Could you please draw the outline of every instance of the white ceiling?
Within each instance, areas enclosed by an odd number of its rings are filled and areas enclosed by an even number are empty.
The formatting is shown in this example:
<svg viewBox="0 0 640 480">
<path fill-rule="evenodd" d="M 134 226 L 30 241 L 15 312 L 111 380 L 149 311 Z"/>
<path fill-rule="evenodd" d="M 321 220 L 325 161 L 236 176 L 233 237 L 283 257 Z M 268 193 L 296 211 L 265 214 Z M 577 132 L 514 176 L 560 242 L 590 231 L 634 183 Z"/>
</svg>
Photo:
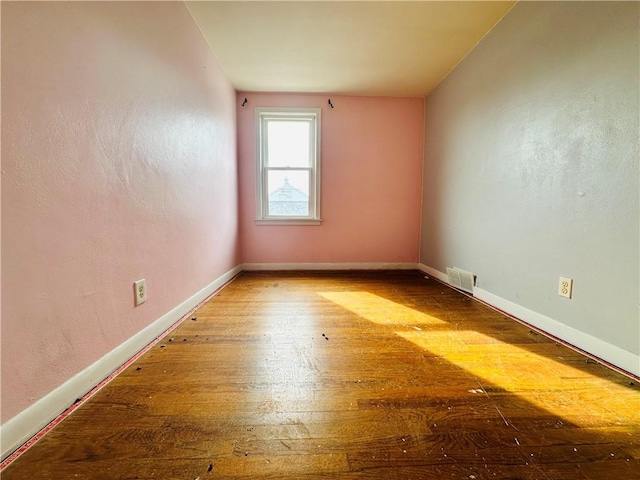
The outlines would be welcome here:
<svg viewBox="0 0 640 480">
<path fill-rule="evenodd" d="M 311 92 L 395 96 L 426 96 L 512 7 L 515 2 L 484 1 L 190 1 L 185 3 L 223 67 L 228 78 L 238 91 L 287 92 Z"/>
</svg>

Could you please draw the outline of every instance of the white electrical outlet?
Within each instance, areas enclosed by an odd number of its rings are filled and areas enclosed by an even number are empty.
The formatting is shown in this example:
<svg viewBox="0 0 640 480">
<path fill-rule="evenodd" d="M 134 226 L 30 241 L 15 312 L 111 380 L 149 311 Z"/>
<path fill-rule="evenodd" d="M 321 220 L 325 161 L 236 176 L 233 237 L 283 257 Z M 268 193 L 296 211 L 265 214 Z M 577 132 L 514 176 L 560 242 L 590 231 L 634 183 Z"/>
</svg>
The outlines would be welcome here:
<svg viewBox="0 0 640 480">
<path fill-rule="evenodd" d="M 142 279 L 134 282 L 134 297 L 136 306 L 140 305 L 146 301 L 147 294 L 146 285 L 146 279 Z"/>
<path fill-rule="evenodd" d="M 573 279 L 562 277 L 560 277 L 559 280 L 558 295 L 571 299 L 572 295 Z"/>
</svg>

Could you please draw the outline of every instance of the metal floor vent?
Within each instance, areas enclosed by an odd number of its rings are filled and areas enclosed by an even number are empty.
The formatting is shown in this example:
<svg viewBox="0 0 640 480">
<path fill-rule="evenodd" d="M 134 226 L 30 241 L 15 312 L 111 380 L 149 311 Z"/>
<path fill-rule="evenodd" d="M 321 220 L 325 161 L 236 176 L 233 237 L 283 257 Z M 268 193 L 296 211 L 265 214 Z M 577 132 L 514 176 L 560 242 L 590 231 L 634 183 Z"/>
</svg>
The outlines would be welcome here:
<svg viewBox="0 0 640 480">
<path fill-rule="evenodd" d="M 456 267 L 451 268 L 447 267 L 448 280 L 449 284 L 459 289 L 467 292 L 473 294 L 473 289 L 475 281 L 475 277 L 473 273 L 461 269 Z"/>
</svg>

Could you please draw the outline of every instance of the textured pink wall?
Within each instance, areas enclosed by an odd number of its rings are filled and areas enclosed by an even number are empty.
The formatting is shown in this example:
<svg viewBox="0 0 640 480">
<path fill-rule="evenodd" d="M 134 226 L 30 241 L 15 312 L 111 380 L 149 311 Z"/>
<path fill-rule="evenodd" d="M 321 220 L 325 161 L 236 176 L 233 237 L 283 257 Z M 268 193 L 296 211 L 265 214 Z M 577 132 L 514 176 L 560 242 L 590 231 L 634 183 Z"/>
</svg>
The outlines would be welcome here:
<svg viewBox="0 0 640 480">
<path fill-rule="evenodd" d="M 420 230 L 423 133 L 423 98 L 395 98 L 331 96 L 334 109 L 327 106 L 328 95 L 264 94 L 238 93 L 238 105 L 246 96 L 248 104 L 237 109 L 240 189 L 240 222 L 243 262 L 417 262 Z M 321 226 L 255 226 L 256 138 L 254 113 L 256 107 L 322 107 L 322 216 L 324 220 Z"/>
<path fill-rule="evenodd" d="M 4 422 L 238 264 L 235 94 L 182 2 L 18 2 L 2 4 L 2 231 L 2 418 Z M 145 277 L 149 296 L 145 305 L 134 308 L 132 281 Z"/>
</svg>

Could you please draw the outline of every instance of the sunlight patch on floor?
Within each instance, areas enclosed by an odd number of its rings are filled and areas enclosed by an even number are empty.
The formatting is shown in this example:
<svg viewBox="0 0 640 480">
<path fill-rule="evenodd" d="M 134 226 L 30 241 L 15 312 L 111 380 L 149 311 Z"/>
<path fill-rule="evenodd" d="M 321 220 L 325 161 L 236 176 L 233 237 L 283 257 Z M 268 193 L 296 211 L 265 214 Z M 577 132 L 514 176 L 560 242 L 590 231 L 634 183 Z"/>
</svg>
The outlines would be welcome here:
<svg viewBox="0 0 640 480">
<path fill-rule="evenodd" d="M 391 327 L 394 333 L 424 350 L 445 360 L 477 377 L 480 386 L 494 395 L 496 386 L 504 394 L 515 394 L 534 405 L 577 425 L 587 426 L 603 422 L 635 423 L 640 431 L 640 397 L 636 392 L 555 359 L 549 354 L 537 354 L 532 349 L 559 348 L 548 342 L 531 344 L 531 349 L 519 347 L 502 341 L 474 330 L 441 329 L 447 322 L 368 292 L 321 292 L 321 296 L 374 323 Z M 638 404 L 635 414 L 629 412 L 629 405 Z M 479 389 L 468 394 L 484 394 L 485 390 Z M 587 389 L 589 402 L 583 398 Z"/>
<path fill-rule="evenodd" d="M 435 332 L 395 331 L 395 334 L 465 370 L 492 386 L 497 386 L 509 393 L 514 393 L 535 405 L 578 425 L 586 426 L 590 423 L 604 420 L 612 422 L 640 422 L 640 396 L 625 387 L 557 361 L 545 355 L 540 355 L 524 348 L 494 340 L 480 345 L 469 345 L 465 343 L 466 336 L 478 337 L 483 335 L 476 331 Z M 635 402 L 639 406 L 629 419 L 629 406 Z M 584 401 L 583 397 L 587 388 L 589 401 Z M 625 412 L 625 416 L 621 418 L 619 412 Z M 575 391 L 570 391 L 575 384 Z M 557 389 L 557 395 L 552 394 Z M 544 391 L 544 395 L 537 394 Z"/>
<path fill-rule="evenodd" d="M 428 325 L 446 325 L 447 323 L 437 318 L 383 298 L 368 292 L 318 292 L 319 295 L 375 323 L 383 325 L 397 325 L 410 326 L 415 330 Z"/>
</svg>

